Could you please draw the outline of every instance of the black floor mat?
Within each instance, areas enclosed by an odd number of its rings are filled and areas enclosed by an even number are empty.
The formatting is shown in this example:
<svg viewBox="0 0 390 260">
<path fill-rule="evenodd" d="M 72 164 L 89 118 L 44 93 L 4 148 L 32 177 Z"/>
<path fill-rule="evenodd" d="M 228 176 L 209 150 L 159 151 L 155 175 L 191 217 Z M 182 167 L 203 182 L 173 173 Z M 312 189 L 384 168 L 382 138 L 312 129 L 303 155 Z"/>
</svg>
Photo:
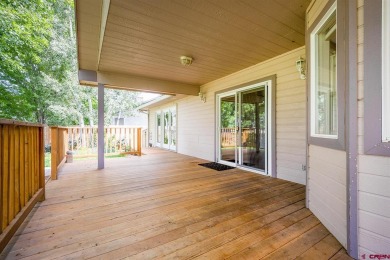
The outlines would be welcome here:
<svg viewBox="0 0 390 260">
<path fill-rule="evenodd" d="M 198 164 L 201 166 L 216 170 L 217 171 L 222 171 L 236 168 L 234 167 L 233 167 L 222 164 L 214 162 L 209 162 L 211 163 L 204 163 Z"/>
</svg>

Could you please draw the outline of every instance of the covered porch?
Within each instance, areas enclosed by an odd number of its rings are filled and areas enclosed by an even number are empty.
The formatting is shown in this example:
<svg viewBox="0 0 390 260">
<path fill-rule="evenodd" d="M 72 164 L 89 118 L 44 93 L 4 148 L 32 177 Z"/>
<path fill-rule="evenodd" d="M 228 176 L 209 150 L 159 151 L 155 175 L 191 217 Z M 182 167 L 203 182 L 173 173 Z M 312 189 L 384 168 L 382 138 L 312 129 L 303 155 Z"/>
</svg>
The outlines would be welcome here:
<svg viewBox="0 0 390 260">
<path fill-rule="evenodd" d="M 272 178 L 238 169 L 215 171 L 198 165 L 206 160 L 154 148 L 144 151 L 145 156 L 107 159 L 105 170 L 96 170 L 96 161 L 82 160 L 66 165 L 59 174 L 57 181 L 50 181 L 46 187 L 46 200 L 37 204 L 32 212 L 2 254 L 0 258 L 13 259 L 27 258 L 32 259 L 80 259 L 84 258 L 121 259 L 127 257 L 134 259 L 164 258 L 169 259 L 199 258 L 208 259 L 232 258 L 237 259 L 290 259 L 294 258 L 315 259 L 345 259 L 349 258 L 341 245 L 305 206 L 305 186 L 279 179 Z"/>
</svg>

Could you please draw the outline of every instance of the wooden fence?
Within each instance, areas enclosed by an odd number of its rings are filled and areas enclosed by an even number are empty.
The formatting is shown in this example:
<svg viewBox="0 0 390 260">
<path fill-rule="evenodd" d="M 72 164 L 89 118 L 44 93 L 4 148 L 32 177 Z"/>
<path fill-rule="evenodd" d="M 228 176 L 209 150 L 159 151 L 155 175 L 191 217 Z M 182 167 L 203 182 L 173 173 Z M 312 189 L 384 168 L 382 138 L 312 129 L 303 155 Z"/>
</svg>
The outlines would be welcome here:
<svg viewBox="0 0 390 260">
<path fill-rule="evenodd" d="M 51 141 L 51 127 L 47 126 L 45 126 L 44 129 L 44 134 L 45 146 L 50 145 Z"/>
<path fill-rule="evenodd" d="M 62 166 L 66 160 L 66 152 L 71 150 L 73 157 L 97 157 L 98 127 L 51 127 L 51 150 L 52 154 L 51 165 L 51 179 L 56 181 L 58 171 Z M 141 155 L 142 137 L 141 128 L 117 126 L 113 127 L 104 127 L 104 137 L 105 141 L 104 150 L 105 155 L 128 154 Z"/>
<path fill-rule="evenodd" d="M 234 147 L 236 144 L 236 128 L 221 128 L 220 139 L 221 137 L 221 146 L 225 148 L 226 147 Z"/>
<path fill-rule="evenodd" d="M 0 252 L 3 250 L 18 228 L 38 201 L 44 200 L 45 188 L 44 163 L 44 125 L 31 124 L 9 120 L 0 120 L 0 206 Z"/>
<path fill-rule="evenodd" d="M 64 127 L 60 127 L 54 126 L 55 127 L 51 127 L 50 135 L 51 139 L 51 177 L 52 181 L 57 179 L 57 174 L 58 170 L 62 167 L 66 160 L 66 152 L 68 149 L 68 129 Z"/>
<path fill-rule="evenodd" d="M 104 127 L 104 141 L 105 139 L 104 153 L 107 155 L 119 154 L 123 153 L 130 154 L 141 155 L 141 151 L 142 137 L 141 128 L 116 126 L 112 127 Z M 97 137 L 98 127 L 67 127 L 69 144 L 68 150 L 75 151 L 75 156 L 87 156 L 97 154 Z"/>
<path fill-rule="evenodd" d="M 237 135 L 236 128 L 221 128 L 221 145 L 223 148 L 230 147 L 234 147 L 236 144 L 237 140 L 236 133 Z M 243 146 L 254 147 L 255 145 L 255 136 L 256 132 L 255 129 L 251 128 L 244 128 L 241 133 L 241 141 Z M 260 134 L 264 134 L 264 130 L 260 130 Z"/>
</svg>

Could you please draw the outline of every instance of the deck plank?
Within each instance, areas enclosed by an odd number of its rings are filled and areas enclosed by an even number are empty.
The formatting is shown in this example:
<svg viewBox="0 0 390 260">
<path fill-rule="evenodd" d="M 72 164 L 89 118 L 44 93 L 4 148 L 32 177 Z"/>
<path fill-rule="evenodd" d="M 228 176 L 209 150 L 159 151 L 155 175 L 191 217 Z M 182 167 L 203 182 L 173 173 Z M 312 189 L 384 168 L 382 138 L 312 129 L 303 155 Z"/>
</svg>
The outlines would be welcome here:
<svg viewBox="0 0 390 260">
<path fill-rule="evenodd" d="M 298 257 L 296 258 L 299 259 L 328 259 L 332 257 L 339 251 L 343 248 L 342 247 L 341 245 L 332 234 L 329 234 L 329 235 L 312 247 L 307 251 Z"/>
<path fill-rule="evenodd" d="M 106 169 L 96 171 L 96 161 L 76 161 L 71 164 L 66 164 L 56 181 L 50 181 L 46 188 L 46 200 L 37 205 L 1 256 L 7 259 L 55 259 L 75 259 L 92 258 L 115 259 L 127 257 L 134 259 L 164 258 L 169 259 L 197 258 L 208 259 L 261 257 L 274 255 L 283 256 L 298 256 L 305 259 L 320 255 L 328 257 L 343 256 L 342 247 L 319 222 L 317 218 L 305 207 L 305 186 L 237 169 L 219 172 L 199 166 L 205 160 L 156 149 L 150 149 L 145 156 L 111 159 L 106 159 Z"/>
</svg>

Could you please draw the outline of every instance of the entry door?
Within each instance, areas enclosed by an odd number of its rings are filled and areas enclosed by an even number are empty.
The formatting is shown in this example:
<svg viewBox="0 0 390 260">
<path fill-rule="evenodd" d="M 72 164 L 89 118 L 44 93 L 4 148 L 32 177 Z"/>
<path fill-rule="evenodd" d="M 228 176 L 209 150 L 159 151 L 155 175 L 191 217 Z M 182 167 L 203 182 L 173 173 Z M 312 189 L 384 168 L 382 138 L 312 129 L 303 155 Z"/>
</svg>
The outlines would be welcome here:
<svg viewBox="0 0 390 260">
<path fill-rule="evenodd" d="M 268 174 L 269 150 L 269 140 L 268 129 L 269 125 L 268 110 L 268 82 L 264 82 L 218 95 L 217 128 L 218 141 L 217 142 L 217 158 L 219 162 L 229 165 L 247 168 Z"/>
<path fill-rule="evenodd" d="M 176 126 L 177 121 L 176 112 L 176 107 L 172 107 L 169 111 L 170 122 L 169 141 L 169 149 L 172 150 L 176 151 L 176 137 L 177 133 Z"/>
<path fill-rule="evenodd" d="M 176 107 L 172 107 L 163 110 L 156 113 L 157 123 L 157 130 L 156 128 L 157 136 L 156 145 L 166 149 L 176 151 L 176 145 L 177 139 L 176 135 L 177 131 L 176 130 L 177 118 Z"/>
<path fill-rule="evenodd" d="M 161 147 L 162 145 L 162 131 L 163 133 L 162 124 L 162 115 L 160 111 L 156 113 L 156 146 Z"/>
<path fill-rule="evenodd" d="M 170 128 L 171 120 L 169 110 L 163 110 L 162 114 L 163 116 L 163 148 L 169 149 L 170 147 L 170 139 L 169 141 L 170 135 Z"/>
</svg>

